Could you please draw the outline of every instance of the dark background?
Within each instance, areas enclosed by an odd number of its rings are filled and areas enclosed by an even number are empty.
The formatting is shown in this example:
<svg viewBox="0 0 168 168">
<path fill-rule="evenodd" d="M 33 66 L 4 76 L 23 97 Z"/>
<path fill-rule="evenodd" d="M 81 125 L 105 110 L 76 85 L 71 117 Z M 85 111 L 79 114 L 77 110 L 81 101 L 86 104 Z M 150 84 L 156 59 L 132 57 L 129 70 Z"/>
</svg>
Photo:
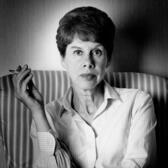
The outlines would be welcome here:
<svg viewBox="0 0 168 168">
<path fill-rule="evenodd" d="M 8 69 L 14 68 L 19 64 L 29 64 L 32 69 L 62 69 L 60 62 L 59 55 L 55 42 L 55 35 L 59 20 L 64 13 L 75 7 L 85 5 L 92 5 L 106 11 L 113 20 L 117 28 L 113 58 L 110 68 L 113 71 L 123 71 L 144 72 L 168 77 L 168 23 L 167 19 L 168 13 L 168 0 L 89 0 L 0 0 L 0 76 L 8 73 Z"/>
</svg>

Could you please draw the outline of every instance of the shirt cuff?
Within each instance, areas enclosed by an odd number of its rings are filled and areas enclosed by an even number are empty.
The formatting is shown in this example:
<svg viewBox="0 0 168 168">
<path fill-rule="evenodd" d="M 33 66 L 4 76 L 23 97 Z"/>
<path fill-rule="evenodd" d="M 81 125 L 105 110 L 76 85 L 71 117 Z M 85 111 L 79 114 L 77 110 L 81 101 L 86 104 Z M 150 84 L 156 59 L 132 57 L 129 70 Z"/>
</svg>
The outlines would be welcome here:
<svg viewBox="0 0 168 168">
<path fill-rule="evenodd" d="M 49 132 L 37 132 L 37 134 L 39 145 L 40 150 L 48 154 L 49 155 L 53 155 L 55 150 L 55 146 L 56 144 L 54 136 Z"/>
<path fill-rule="evenodd" d="M 122 162 L 122 167 L 125 168 L 142 168 L 144 165 L 144 159 L 136 159 L 135 158 L 136 162 L 133 160 L 126 160 Z"/>
</svg>

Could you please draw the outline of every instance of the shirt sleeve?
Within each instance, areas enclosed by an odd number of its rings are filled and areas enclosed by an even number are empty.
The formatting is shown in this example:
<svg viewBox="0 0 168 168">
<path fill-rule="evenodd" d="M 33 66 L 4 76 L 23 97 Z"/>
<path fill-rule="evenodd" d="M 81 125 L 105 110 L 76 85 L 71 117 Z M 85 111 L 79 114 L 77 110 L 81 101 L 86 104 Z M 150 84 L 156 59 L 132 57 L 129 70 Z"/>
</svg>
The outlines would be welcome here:
<svg viewBox="0 0 168 168">
<path fill-rule="evenodd" d="M 71 161 L 70 156 L 67 150 L 61 146 L 60 142 L 57 140 L 55 138 L 51 132 L 37 132 L 37 134 L 39 146 L 41 153 L 44 153 L 39 158 L 37 163 L 36 163 L 40 168 L 39 164 L 40 165 L 47 168 L 65 168 L 70 168 L 71 166 Z M 44 163 L 43 164 L 43 165 L 40 164 Z"/>
<path fill-rule="evenodd" d="M 32 121 L 31 130 L 31 138 L 33 142 L 33 168 L 71 168 L 72 166 L 71 159 L 69 154 L 68 151 L 67 151 L 61 147 L 60 143 L 57 138 L 57 135 L 52 129 L 48 132 L 37 132 L 36 128 L 35 123 L 36 122 Z M 49 119 L 51 122 L 51 119 L 48 114 L 47 119 Z"/>
<path fill-rule="evenodd" d="M 53 135 L 49 132 L 37 132 L 38 141 L 40 150 L 46 152 L 44 153 L 48 153 L 48 155 L 52 155 L 50 156 L 54 155 L 55 145 L 55 139 Z"/>
<path fill-rule="evenodd" d="M 155 166 L 156 152 L 156 139 L 155 135 L 156 119 L 154 111 L 154 108 L 151 96 L 141 91 L 139 91 L 136 96 L 132 111 L 132 115 L 131 126 L 129 134 L 128 143 L 125 156 L 122 163 L 122 167 L 125 168 L 143 168 L 147 166 L 151 167 Z"/>
</svg>

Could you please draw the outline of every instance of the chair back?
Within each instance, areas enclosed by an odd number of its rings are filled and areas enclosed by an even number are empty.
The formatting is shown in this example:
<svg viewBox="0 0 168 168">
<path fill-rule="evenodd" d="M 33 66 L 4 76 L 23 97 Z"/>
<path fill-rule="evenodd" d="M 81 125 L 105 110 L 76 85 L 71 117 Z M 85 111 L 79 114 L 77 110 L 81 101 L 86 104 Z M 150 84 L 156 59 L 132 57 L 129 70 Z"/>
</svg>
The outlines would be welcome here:
<svg viewBox="0 0 168 168">
<path fill-rule="evenodd" d="M 32 142 L 30 138 L 30 129 L 32 118 L 31 114 L 27 108 L 19 101 L 15 98 L 14 94 L 14 90 L 12 82 L 12 75 L 8 75 L 0 78 L 0 140 L 4 147 L 6 155 L 7 164 L 9 168 L 32 168 L 32 163 L 33 159 L 32 148 L 33 147 Z M 123 72 L 114 72 L 106 75 L 106 79 L 111 85 L 115 87 L 130 88 L 137 88 L 145 91 L 151 94 L 153 98 L 157 120 L 158 121 L 156 131 L 157 138 L 158 160 L 163 163 L 166 162 L 166 157 L 162 154 L 167 151 L 168 133 L 167 129 L 168 123 L 168 83 L 166 78 L 148 74 L 143 73 Z M 44 102 L 47 103 L 64 95 L 64 94 L 70 85 L 70 81 L 65 71 L 33 71 L 34 75 L 33 79 L 35 84 L 42 94 L 44 98 Z"/>
</svg>

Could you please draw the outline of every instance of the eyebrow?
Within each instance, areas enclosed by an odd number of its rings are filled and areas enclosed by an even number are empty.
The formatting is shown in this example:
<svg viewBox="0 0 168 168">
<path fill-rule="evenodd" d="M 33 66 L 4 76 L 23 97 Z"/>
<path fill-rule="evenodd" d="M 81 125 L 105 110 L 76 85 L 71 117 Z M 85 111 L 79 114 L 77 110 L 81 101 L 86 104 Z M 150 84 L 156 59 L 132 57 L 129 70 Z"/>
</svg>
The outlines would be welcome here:
<svg viewBox="0 0 168 168">
<path fill-rule="evenodd" d="M 76 46 L 72 46 L 69 48 L 76 49 L 82 49 L 82 47 Z M 100 44 L 98 44 L 93 48 L 102 47 L 102 45 Z"/>
<path fill-rule="evenodd" d="M 69 47 L 73 49 L 73 48 L 76 49 L 80 49 L 82 48 L 77 46 L 71 46 L 73 47 Z"/>
</svg>

